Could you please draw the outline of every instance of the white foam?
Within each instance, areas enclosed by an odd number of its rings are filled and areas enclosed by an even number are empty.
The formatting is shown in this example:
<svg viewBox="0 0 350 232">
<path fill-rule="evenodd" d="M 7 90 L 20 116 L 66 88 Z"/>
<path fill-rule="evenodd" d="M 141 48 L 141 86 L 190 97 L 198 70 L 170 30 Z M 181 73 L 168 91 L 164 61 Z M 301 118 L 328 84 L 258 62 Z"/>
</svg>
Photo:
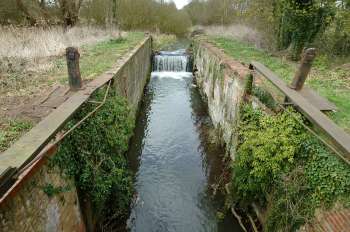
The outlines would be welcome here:
<svg viewBox="0 0 350 232">
<path fill-rule="evenodd" d="M 152 72 L 151 74 L 151 78 L 157 78 L 162 79 L 166 78 L 173 79 L 178 79 L 180 80 L 192 78 L 192 76 L 193 76 L 191 72 L 169 72 L 163 71 L 165 72 Z"/>
<path fill-rule="evenodd" d="M 187 71 L 188 60 L 188 56 L 184 55 L 173 55 L 167 54 L 169 55 L 156 55 L 154 58 L 154 70 L 157 71 L 167 71 L 182 72 Z"/>
</svg>

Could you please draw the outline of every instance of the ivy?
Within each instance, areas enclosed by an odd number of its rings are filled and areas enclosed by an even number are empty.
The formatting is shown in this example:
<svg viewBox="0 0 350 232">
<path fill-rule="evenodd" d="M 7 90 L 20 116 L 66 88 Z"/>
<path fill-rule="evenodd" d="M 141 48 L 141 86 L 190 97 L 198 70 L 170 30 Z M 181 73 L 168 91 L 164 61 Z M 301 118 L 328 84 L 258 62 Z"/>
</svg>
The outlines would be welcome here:
<svg viewBox="0 0 350 232">
<path fill-rule="evenodd" d="M 322 205 L 329 208 L 336 199 L 341 199 L 350 202 L 350 170 L 347 164 L 341 161 L 336 157 L 328 152 L 324 147 L 320 145 L 315 145 L 318 143 L 314 141 L 314 143 L 311 147 L 310 156 L 305 166 L 306 174 L 307 179 L 310 186 L 314 190 L 312 194 L 312 200 L 314 204 L 318 205 Z"/>
<path fill-rule="evenodd" d="M 291 48 L 291 58 L 295 60 L 299 60 L 299 56 L 304 46 L 313 42 L 316 36 L 320 33 L 324 32 L 326 28 L 330 23 L 334 17 L 335 14 L 334 1 L 323 1 L 315 0 L 317 1 L 307 0 L 302 1 L 290 0 L 282 0 L 277 2 L 274 11 L 274 16 L 279 20 L 278 31 L 278 38 L 279 48 L 282 49 Z"/>
<path fill-rule="evenodd" d="M 67 176 L 73 178 L 77 187 L 83 195 L 83 197 L 91 200 L 95 211 L 99 216 L 104 215 L 113 215 L 117 217 L 122 217 L 127 215 L 133 192 L 132 187 L 132 176 L 128 168 L 127 161 L 124 155 L 128 148 L 128 141 L 132 134 L 134 126 L 134 121 L 127 104 L 126 100 L 118 96 L 113 92 L 109 94 L 105 103 L 101 108 L 70 134 L 66 137 L 60 146 L 57 155 L 53 157 L 52 164 L 59 166 Z M 86 103 L 82 109 L 74 115 L 73 119 L 68 123 L 67 130 L 71 128 L 89 113 L 95 109 L 97 105 L 90 103 Z M 95 93 L 94 100 L 98 102 L 103 101 L 105 93 L 105 88 Z"/>
<path fill-rule="evenodd" d="M 312 135 L 303 128 L 299 122 L 303 117 L 292 109 L 273 115 L 264 114 L 261 110 L 255 109 L 250 105 L 243 105 L 241 113 L 241 120 L 239 128 L 239 145 L 237 151 L 237 157 L 232 166 L 233 175 L 231 187 L 234 201 L 242 207 L 247 207 L 254 201 L 267 208 L 267 218 L 264 231 L 295 231 L 302 225 L 313 218 L 316 208 L 327 209 L 339 201 L 345 206 L 350 205 L 350 170 L 348 166 L 332 153 Z"/>
<path fill-rule="evenodd" d="M 274 183 L 279 178 L 281 173 L 289 171 L 293 165 L 296 156 L 301 148 L 300 144 L 306 138 L 301 125 L 293 118 L 289 116 L 289 113 L 295 114 L 295 116 L 300 118 L 300 116 L 293 112 L 285 112 L 273 117 L 265 114 L 258 110 L 254 110 L 251 106 L 245 105 L 243 108 L 243 116 L 239 135 L 241 139 L 237 154 L 237 161 L 234 165 L 234 189 L 238 192 L 238 196 L 242 196 L 243 202 L 250 202 L 256 200 L 266 200 L 260 197 L 266 195 L 258 193 L 267 193 L 271 191 L 271 187 Z"/>
<path fill-rule="evenodd" d="M 58 194 L 63 193 L 65 192 L 70 191 L 71 187 L 69 186 L 61 186 L 55 187 L 55 186 L 51 184 L 47 184 L 42 188 L 44 193 L 50 198 Z"/>
</svg>

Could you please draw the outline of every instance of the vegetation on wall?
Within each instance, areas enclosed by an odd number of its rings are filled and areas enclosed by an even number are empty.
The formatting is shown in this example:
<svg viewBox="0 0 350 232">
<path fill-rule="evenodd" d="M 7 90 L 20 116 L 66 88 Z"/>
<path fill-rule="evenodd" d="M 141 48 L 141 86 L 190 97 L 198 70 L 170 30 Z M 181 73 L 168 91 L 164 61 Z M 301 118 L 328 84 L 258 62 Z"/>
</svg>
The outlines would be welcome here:
<svg viewBox="0 0 350 232">
<path fill-rule="evenodd" d="M 275 115 L 267 115 L 247 104 L 242 107 L 242 118 L 239 128 L 239 145 L 236 158 L 233 164 L 232 190 L 233 198 L 242 208 L 247 207 L 253 202 L 257 202 L 267 209 L 267 218 L 265 226 L 265 231 L 295 231 L 302 225 L 314 217 L 316 208 L 331 208 L 338 200 L 347 206 L 350 201 L 350 171 L 348 166 L 331 153 L 302 127 L 299 121 L 303 119 L 301 115 L 290 109 Z"/>
<path fill-rule="evenodd" d="M 132 134 L 134 125 L 134 121 L 127 104 L 126 100 L 118 96 L 112 91 L 109 95 L 104 105 L 81 125 L 65 138 L 59 148 L 58 155 L 54 156 L 51 163 L 58 166 L 67 176 L 73 178 L 82 198 L 92 202 L 94 212 L 100 219 L 108 217 L 121 219 L 127 216 L 133 192 L 132 183 L 132 177 L 127 165 L 127 161 L 124 155 L 128 148 L 128 142 Z M 72 127 L 89 113 L 95 109 L 96 105 L 91 103 L 87 103 L 81 110 L 76 113 L 74 117 L 68 124 L 67 129 Z M 97 91 L 93 99 L 98 102 L 103 101 L 106 89 Z"/>
</svg>

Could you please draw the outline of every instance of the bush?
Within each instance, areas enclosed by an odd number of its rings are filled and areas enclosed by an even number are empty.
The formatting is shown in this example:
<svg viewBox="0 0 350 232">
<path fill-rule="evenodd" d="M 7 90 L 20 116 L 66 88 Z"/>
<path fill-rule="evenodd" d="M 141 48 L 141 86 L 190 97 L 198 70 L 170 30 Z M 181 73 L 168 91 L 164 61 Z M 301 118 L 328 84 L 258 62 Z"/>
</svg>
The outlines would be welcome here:
<svg viewBox="0 0 350 232">
<path fill-rule="evenodd" d="M 65 138 L 59 148 L 58 154 L 53 158 L 52 163 L 59 166 L 68 177 L 74 178 L 77 187 L 83 195 L 82 197 L 92 200 L 94 211 L 98 216 L 114 215 L 116 217 L 125 217 L 129 211 L 130 202 L 132 197 L 132 176 L 128 169 L 127 161 L 124 155 L 128 148 L 128 142 L 133 130 L 133 119 L 130 115 L 126 100 L 111 93 L 108 97 L 105 104 L 92 116 Z M 96 105 L 87 103 L 73 118 L 68 124 L 67 129 L 71 128 L 96 107 Z M 94 99 L 97 101 L 103 101 L 104 95 L 104 91 L 100 90 L 95 95 Z"/>
<path fill-rule="evenodd" d="M 233 165 L 232 190 L 234 201 L 242 207 L 246 207 L 253 202 L 257 202 L 267 209 L 267 218 L 264 231 L 295 231 L 306 222 L 312 219 L 317 208 L 328 209 L 339 201 L 345 206 L 350 205 L 350 168 L 332 153 L 312 135 L 307 132 L 298 121 L 303 119 L 301 115 L 289 109 L 276 115 L 267 115 L 249 105 L 244 105 L 241 112 L 242 116 L 239 131 L 240 140 L 236 159 Z"/>
<path fill-rule="evenodd" d="M 254 110 L 251 106 L 245 105 L 242 111 L 243 118 L 239 129 L 240 143 L 237 153 L 237 159 L 233 166 L 234 176 L 234 190 L 240 201 L 246 204 L 257 200 L 265 203 L 267 194 L 272 191 L 271 187 L 280 179 L 282 173 L 289 171 L 294 165 L 295 159 L 301 148 L 301 144 L 305 137 L 302 126 L 293 118 L 288 115 L 293 114 L 300 119 L 300 116 L 290 110 L 274 116 L 265 115 L 260 110 Z"/>
</svg>

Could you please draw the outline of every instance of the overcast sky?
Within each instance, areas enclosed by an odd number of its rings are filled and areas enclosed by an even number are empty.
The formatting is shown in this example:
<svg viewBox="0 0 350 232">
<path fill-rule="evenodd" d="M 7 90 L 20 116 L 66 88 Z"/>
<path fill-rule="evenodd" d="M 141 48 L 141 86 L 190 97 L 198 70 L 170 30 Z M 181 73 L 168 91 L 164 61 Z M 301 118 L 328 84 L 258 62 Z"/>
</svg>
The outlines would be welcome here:
<svg viewBox="0 0 350 232">
<path fill-rule="evenodd" d="M 185 6 L 185 5 L 189 3 L 190 0 L 173 0 L 175 3 L 178 9 L 180 9 Z"/>
</svg>

